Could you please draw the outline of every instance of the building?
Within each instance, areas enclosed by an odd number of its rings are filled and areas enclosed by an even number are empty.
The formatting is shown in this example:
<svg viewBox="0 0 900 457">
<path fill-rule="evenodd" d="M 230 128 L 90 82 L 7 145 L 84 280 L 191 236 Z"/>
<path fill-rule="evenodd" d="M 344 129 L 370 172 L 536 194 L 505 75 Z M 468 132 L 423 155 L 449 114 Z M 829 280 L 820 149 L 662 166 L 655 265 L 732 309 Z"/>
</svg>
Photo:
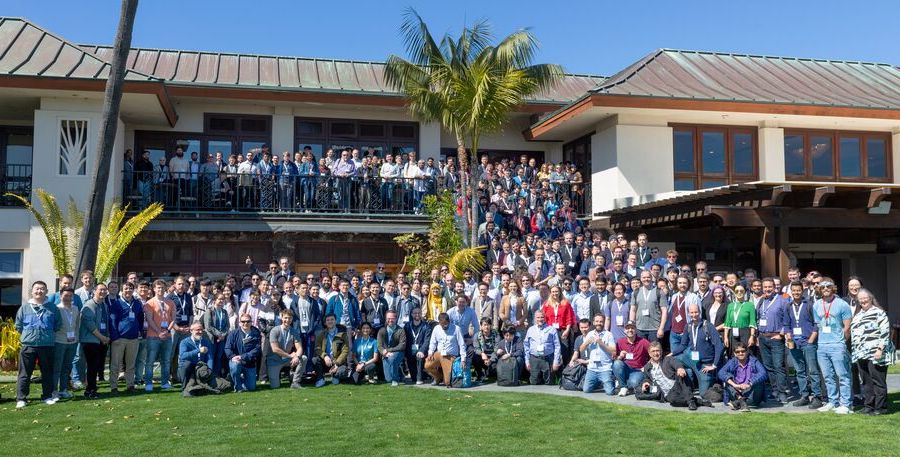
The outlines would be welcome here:
<svg viewBox="0 0 900 457">
<path fill-rule="evenodd" d="M 590 178 L 590 217 L 593 228 L 630 232 L 646 231 L 654 241 L 676 246 L 686 260 L 708 260 L 712 269 L 760 268 L 764 274 L 782 274 L 790 264 L 816 268 L 841 280 L 857 273 L 885 304 L 900 296 L 900 286 L 886 280 L 900 270 L 900 217 L 893 205 L 900 171 L 892 158 L 900 143 L 900 71 L 895 65 L 662 49 L 609 77 L 569 74 L 559 86 L 530 100 L 510 117 L 507 130 L 482 140 L 483 150 L 496 157 L 526 155 L 553 162 L 572 161 Z M 455 150 L 455 139 L 437 125 L 417 122 L 404 110 L 402 97 L 383 83 L 383 63 L 136 48 L 129 55 L 109 199 L 122 194 L 122 152 L 150 150 L 153 160 L 171 155 L 178 145 L 189 152 L 243 152 L 269 143 L 273 152 L 294 151 L 309 144 L 317 156 L 331 146 L 373 147 L 379 153 L 413 151 L 436 159 Z M 5 189 L 44 188 L 63 200 L 71 195 L 84 208 L 111 48 L 105 46 L 73 44 L 22 18 L 1 18 L 0 23 L 0 161 Z M 411 214 L 264 214 L 200 214 L 190 211 L 168 211 L 124 256 L 119 269 L 166 275 L 178 272 L 201 274 L 241 270 L 245 257 L 293 256 L 306 271 L 320 266 L 367 265 L 379 258 L 397 265 L 403 258 L 391 239 L 395 234 L 424 230 L 424 218 Z M 39 227 L 22 208 L 4 207 L 0 232 L 3 302 L 15 302 L 19 285 L 51 276 L 49 253 Z M 895 320 L 900 308 L 888 307 Z"/>
</svg>

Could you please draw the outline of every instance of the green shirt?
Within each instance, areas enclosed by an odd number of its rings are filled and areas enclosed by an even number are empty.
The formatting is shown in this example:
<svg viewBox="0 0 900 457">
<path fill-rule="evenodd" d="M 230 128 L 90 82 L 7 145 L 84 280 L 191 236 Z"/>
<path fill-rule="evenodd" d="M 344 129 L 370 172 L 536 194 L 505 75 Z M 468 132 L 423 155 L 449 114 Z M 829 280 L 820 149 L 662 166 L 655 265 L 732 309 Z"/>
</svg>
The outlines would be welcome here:
<svg viewBox="0 0 900 457">
<path fill-rule="evenodd" d="M 728 305 L 724 326 L 730 328 L 756 328 L 756 310 L 754 305 L 750 302 L 745 302 L 741 303 L 737 302 L 733 302 Z"/>
</svg>

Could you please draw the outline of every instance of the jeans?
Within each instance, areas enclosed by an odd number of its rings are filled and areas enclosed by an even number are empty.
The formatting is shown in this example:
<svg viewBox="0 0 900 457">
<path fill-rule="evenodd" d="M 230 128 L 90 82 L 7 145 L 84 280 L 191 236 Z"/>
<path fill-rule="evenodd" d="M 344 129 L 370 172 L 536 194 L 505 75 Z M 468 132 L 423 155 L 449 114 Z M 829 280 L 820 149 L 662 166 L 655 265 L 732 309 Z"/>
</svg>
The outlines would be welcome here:
<svg viewBox="0 0 900 457">
<path fill-rule="evenodd" d="M 68 344 L 60 343 L 55 344 L 53 363 L 54 387 L 55 392 L 67 391 L 74 358 L 78 345 L 75 343 Z"/>
<path fill-rule="evenodd" d="M 685 366 L 687 372 L 693 379 L 697 380 L 699 393 L 702 396 L 715 381 L 715 377 L 716 371 L 714 370 L 708 373 L 703 373 L 702 367 L 712 365 L 712 362 L 705 362 L 691 360 L 690 351 L 684 351 L 679 358 L 679 359 Z"/>
<path fill-rule="evenodd" d="M 725 388 L 727 396 L 726 397 L 729 401 L 737 399 L 739 397 L 743 397 L 749 406 L 759 406 L 764 401 L 765 387 L 763 384 L 753 384 L 749 390 L 739 393 L 733 386 L 726 384 Z"/>
<path fill-rule="evenodd" d="M 351 182 L 349 177 L 339 177 L 335 179 L 339 190 L 340 202 L 340 209 L 345 211 L 349 211 L 351 204 L 351 196 L 352 190 Z"/>
<path fill-rule="evenodd" d="M 229 361 L 229 370 L 235 392 L 246 391 L 252 391 L 256 389 L 257 371 L 255 367 L 255 362 L 249 366 L 243 366 L 240 362 Z"/>
<path fill-rule="evenodd" d="M 425 377 L 424 363 L 425 359 L 424 358 L 420 359 L 413 353 L 409 352 L 406 356 L 406 363 L 409 370 L 411 381 L 414 383 L 418 381 L 423 381 Z"/>
<path fill-rule="evenodd" d="M 679 353 L 684 350 L 681 344 L 681 338 L 684 333 L 676 333 L 672 331 L 669 336 L 670 352 L 673 353 Z"/>
<path fill-rule="evenodd" d="M 382 207 L 385 209 L 392 209 L 392 198 L 394 190 L 394 184 L 389 182 L 384 182 L 381 187 L 381 193 Z"/>
<path fill-rule="evenodd" d="M 30 392 L 30 387 L 31 379 L 35 366 L 38 361 L 43 365 L 47 365 L 50 368 L 42 369 L 42 394 L 41 399 L 45 400 L 52 397 L 54 377 L 52 371 L 55 348 L 54 346 L 25 346 L 23 345 L 20 350 L 19 356 L 17 386 L 17 400 L 22 401 L 26 400 Z"/>
<path fill-rule="evenodd" d="M 599 371 L 587 370 L 585 376 L 583 383 L 583 393 L 591 393 L 602 384 L 604 390 L 607 395 L 613 395 L 615 386 L 612 370 Z"/>
<path fill-rule="evenodd" d="M 314 208 L 315 204 L 315 194 L 316 180 L 309 178 L 301 178 L 302 194 L 301 202 L 303 209 L 309 209 Z"/>
<path fill-rule="evenodd" d="M 790 350 L 790 352 L 796 372 L 796 376 L 798 385 L 799 395 L 805 398 L 811 396 L 821 398 L 820 372 L 817 360 L 817 344 L 807 344 L 801 348 L 797 347 Z"/>
<path fill-rule="evenodd" d="M 632 368 L 623 361 L 621 360 L 615 360 L 613 364 L 613 372 L 619 383 L 619 388 L 626 387 L 637 390 L 644 378 L 643 372 L 641 370 Z"/>
<path fill-rule="evenodd" d="M 394 352 L 387 355 L 389 356 L 383 358 L 383 368 L 385 380 L 390 383 L 394 381 L 401 382 L 403 381 L 403 377 L 400 372 L 400 367 L 404 357 L 402 352 Z"/>
<path fill-rule="evenodd" d="M 423 199 L 425 195 L 425 191 L 414 190 L 414 210 L 417 212 L 421 210 L 424 204 Z"/>
<path fill-rule="evenodd" d="M 224 367 L 228 365 L 225 362 L 225 354 L 224 350 L 225 346 L 225 340 L 218 342 L 214 342 L 210 350 L 209 365 L 210 370 L 215 376 L 224 377 L 225 373 Z"/>
<path fill-rule="evenodd" d="M 776 339 L 762 335 L 759 337 L 759 344 L 761 356 L 761 360 L 769 375 L 769 384 L 774 395 L 779 396 L 784 394 L 787 388 L 786 383 L 785 360 L 785 344 L 783 339 Z"/>
<path fill-rule="evenodd" d="M 85 372 L 86 368 L 82 354 L 81 344 L 79 342 L 76 347 L 75 355 L 73 359 L 71 373 L 71 380 L 74 382 L 81 382 L 85 376 Z"/>
<path fill-rule="evenodd" d="M 177 367 L 178 361 L 178 354 L 179 348 L 181 341 L 185 339 L 190 337 L 190 333 L 184 333 L 177 331 L 171 331 L 171 337 L 172 343 L 168 350 L 168 358 L 170 362 L 170 367 L 174 365 Z M 171 381 L 168 377 L 161 378 L 163 383 L 166 383 Z"/>
<path fill-rule="evenodd" d="M 143 380 L 146 363 L 147 355 L 147 338 L 140 338 L 138 341 L 138 349 L 137 354 L 134 365 L 135 369 L 135 378 L 137 383 L 143 383 Z"/>
<path fill-rule="evenodd" d="M 292 211 L 294 206 L 294 199 L 295 183 L 291 180 L 286 180 L 282 179 L 280 186 L 280 204 L 279 206 L 282 211 Z"/>
<path fill-rule="evenodd" d="M 844 406 L 848 408 L 852 407 L 851 386 L 850 358 L 846 346 L 842 343 L 819 345 L 817 352 L 817 360 L 822 373 L 824 377 L 829 402 L 834 406 Z"/>
<path fill-rule="evenodd" d="M 160 363 L 161 376 L 160 377 L 162 383 L 165 384 L 169 382 L 170 372 L 170 356 L 172 341 L 169 337 L 165 339 L 153 338 L 146 339 L 147 351 L 147 356 L 145 366 L 144 380 L 145 384 L 152 384 L 154 363 L 158 360 Z"/>
<path fill-rule="evenodd" d="M 657 334 L 657 330 L 636 330 L 637 335 L 647 340 L 652 343 L 658 340 Z"/>
</svg>

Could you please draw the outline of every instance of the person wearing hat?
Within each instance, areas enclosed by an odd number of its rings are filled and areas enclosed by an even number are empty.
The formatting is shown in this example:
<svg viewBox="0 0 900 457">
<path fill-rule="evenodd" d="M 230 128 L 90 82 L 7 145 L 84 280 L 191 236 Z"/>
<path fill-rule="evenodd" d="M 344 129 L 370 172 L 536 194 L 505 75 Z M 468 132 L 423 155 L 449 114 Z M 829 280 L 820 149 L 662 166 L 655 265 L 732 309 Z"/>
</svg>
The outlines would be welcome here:
<svg viewBox="0 0 900 457">
<path fill-rule="evenodd" d="M 813 314 L 819 330 L 818 337 L 817 358 L 821 373 L 825 380 L 828 402 L 817 410 L 821 412 L 833 411 L 838 414 L 848 414 L 852 412 L 850 357 L 846 345 L 846 340 L 849 336 L 852 311 L 848 303 L 836 295 L 836 286 L 831 278 L 823 277 L 819 284 L 818 293 L 821 298 L 816 299 L 813 306 Z"/>
<path fill-rule="evenodd" d="M 649 341 L 637 335 L 636 323 L 630 320 L 625 323 L 625 337 L 616 340 L 616 348 L 617 354 L 616 359 L 613 363 L 613 372 L 619 384 L 619 396 L 623 397 L 641 385 L 644 377 L 642 370 L 649 358 Z"/>
</svg>

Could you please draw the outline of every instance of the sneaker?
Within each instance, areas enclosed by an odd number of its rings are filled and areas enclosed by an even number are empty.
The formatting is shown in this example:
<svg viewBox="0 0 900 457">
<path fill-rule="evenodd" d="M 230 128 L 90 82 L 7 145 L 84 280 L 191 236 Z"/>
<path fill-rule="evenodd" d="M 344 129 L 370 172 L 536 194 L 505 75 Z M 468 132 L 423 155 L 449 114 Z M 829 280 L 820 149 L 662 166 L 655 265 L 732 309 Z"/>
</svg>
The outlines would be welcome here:
<svg viewBox="0 0 900 457">
<path fill-rule="evenodd" d="M 70 392 L 66 391 L 61 391 L 56 395 L 61 399 L 71 399 L 73 396 Z"/>
<path fill-rule="evenodd" d="M 817 409 L 823 406 L 822 402 L 819 398 L 815 397 L 810 401 L 810 402 L 808 406 L 809 409 Z"/>
<path fill-rule="evenodd" d="M 619 389 L 618 396 L 623 397 L 627 396 L 628 392 L 628 388 L 627 387 L 623 387 Z"/>
<path fill-rule="evenodd" d="M 749 406 L 745 401 L 741 401 L 741 407 L 739 411 L 742 412 L 750 412 L 750 410 Z"/>
<path fill-rule="evenodd" d="M 325 380 L 322 378 L 321 378 L 317 380 L 315 384 L 315 387 L 319 388 L 325 386 Z"/>
<path fill-rule="evenodd" d="M 706 407 L 713 407 L 713 405 L 712 401 L 709 400 L 701 397 L 699 401 L 699 405 Z"/>
<path fill-rule="evenodd" d="M 415 382 L 415 385 L 422 385 L 424 384 L 423 381 L 419 380 Z"/>
<path fill-rule="evenodd" d="M 737 399 L 732 401 L 728 403 L 728 405 L 731 410 L 734 411 L 738 410 L 739 406 Z"/>
<path fill-rule="evenodd" d="M 20 409 L 24 408 L 27 404 L 26 401 L 22 400 L 20 400 L 16 402 L 16 406 L 15 407 L 16 409 Z"/>
<path fill-rule="evenodd" d="M 843 406 L 839 406 L 839 407 L 833 409 L 834 413 L 844 415 L 853 413 L 854 412 L 847 407 Z"/>
<path fill-rule="evenodd" d="M 397 381 L 392 381 L 391 384 L 392 387 L 397 387 L 399 385 Z"/>
<path fill-rule="evenodd" d="M 432 386 L 437 386 L 438 384 L 439 383 L 435 380 L 434 380 L 429 384 Z"/>
<path fill-rule="evenodd" d="M 163 383 L 161 387 L 162 390 L 167 390 L 172 389 L 172 385 L 169 383 Z"/>
<path fill-rule="evenodd" d="M 144 388 L 145 392 L 152 392 L 154 388 L 152 383 L 147 383 Z"/>
<path fill-rule="evenodd" d="M 783 404 L 787 404 L 789 400 L 787 395 L 786 395 L 783 393 L 782 393 L 777 396 L 777 400 L 781 403 Z"/>
<path fill-rule="evenodd" d="M 119 392 L 118 388 L 112 388 L 110 391 L 111 394 L 113 395 L 117 395 Z"/>
<path fill-rule="evenodd" d="M 373 385 L 377 383 L 377 380 L 373 378 L 369 378 L 368 381 L 369 384 L 373 384 Z"/>
<path fill-rule="evenodd" d="M 340 382 L 339 378 L 335 376 L 335 377 L 332 378 L 332 385 L 338 385 Z"/>
<path fill-rule="evenodd" d="M 794 402 L 793 405 L 795 407 L 799 407 L 808 406 L 811 402 L 809 398 L 804 396 L 800 399 Z"/>
<path fill-rule="evenodd" d="M 689 399 L 688 404 L 688 409 L 692 411 L 694 411 L 698 409 L 698 405 L 696 400 L 697 399 L 693 397 Z"/>
<path fill-rule="evenodd" d="M 818 412 L 826 412 L 830 411 L 836 408 L 829 402 L 818 408 L 817 409 Z"/>
<path fill-rule="evenodd" d="M 71 384 L 73 390 L 78 391 L 82 390 L 84 389 L 84 385 L 82 382 L 78 381 L 73 381 Z"/>
<path fill-rule="evenodd" d="M 303 388 L 301 384 L 297 383 L 292 383 L 290 387 L 292 389 L 301 389 Z"/>
<path fill-rule="evenodd" d="M 44 404 L 49 405 L 54 405 L 57 403 L 58 399 L 57 397 L 52 397 L 45 400 L 44 399 Z"/>
</svg>

